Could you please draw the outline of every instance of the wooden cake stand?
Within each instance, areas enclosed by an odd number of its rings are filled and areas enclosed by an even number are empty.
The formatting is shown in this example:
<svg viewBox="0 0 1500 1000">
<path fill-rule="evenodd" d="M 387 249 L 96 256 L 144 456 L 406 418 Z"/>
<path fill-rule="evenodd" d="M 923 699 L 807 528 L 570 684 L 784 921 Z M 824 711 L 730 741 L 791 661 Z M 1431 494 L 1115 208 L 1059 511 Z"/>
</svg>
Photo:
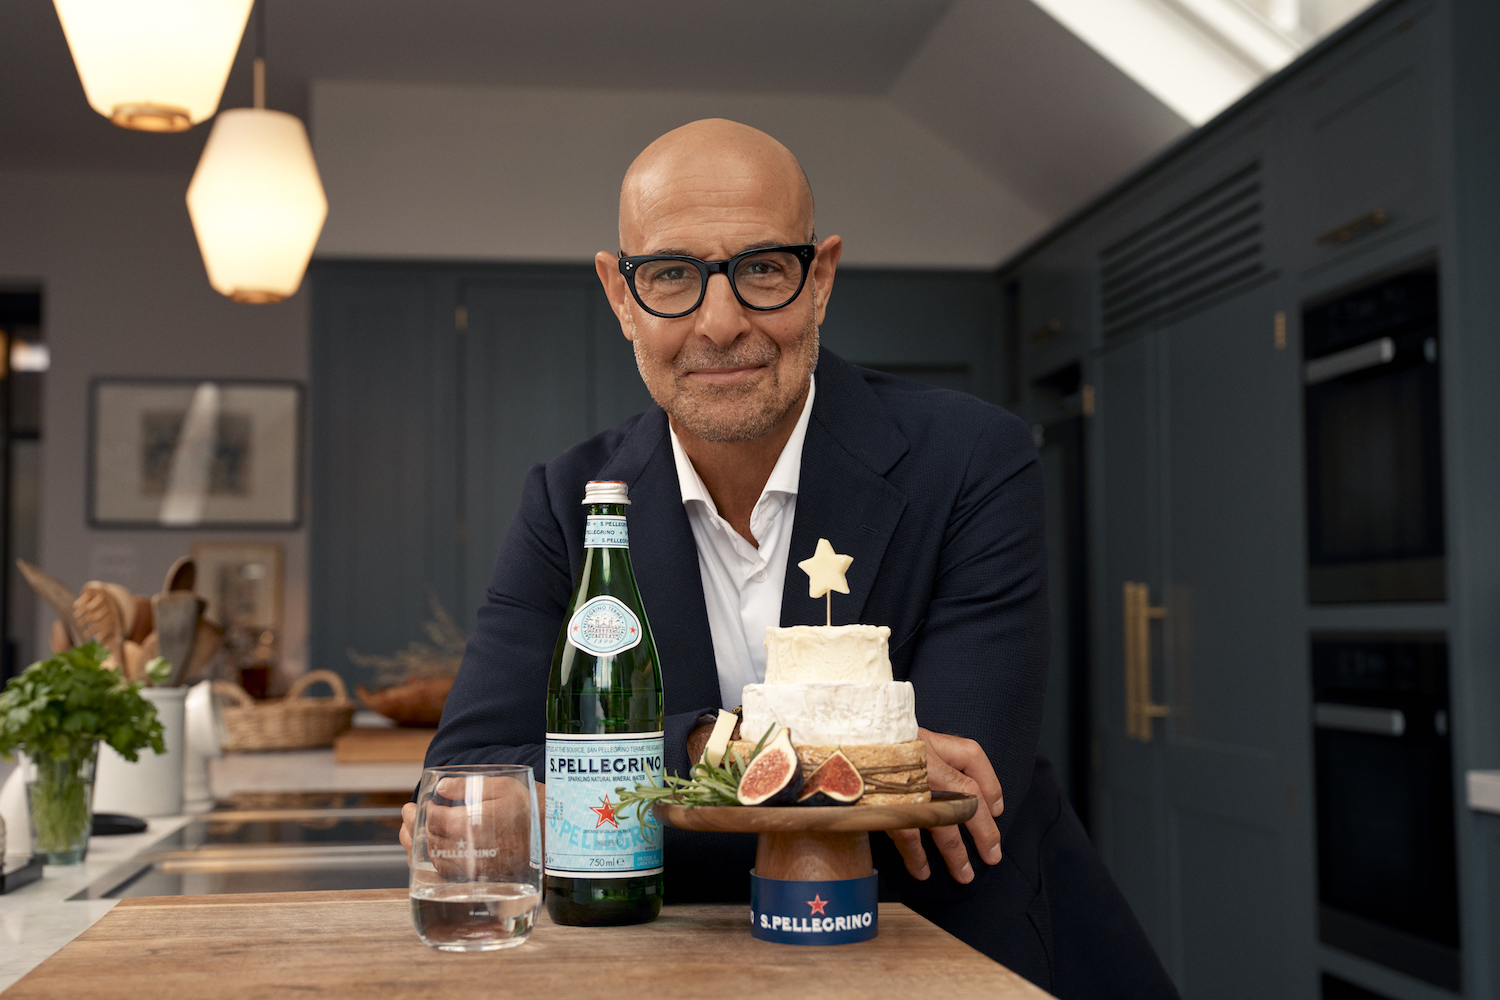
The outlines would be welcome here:
<svg viewBox="0 0 1500 1000">
<path fill-rule="evenodd" d="M 934 791 L 931 802 L 872 806 L 778 807 L 743 806 L 691 807 L 658 802 L 652 806 L 657 818 L 678 829 L 711 832 L 750 832 L 759 834 L 755 866 L 755 874 L 768 879 L 805 881 L 857 879 L 873 874 L 869 833 L 875 831 L 946 826 L 963 823 L 973 816 L 977 807 L 977 797 L 953 792 Z"/>
</svg>

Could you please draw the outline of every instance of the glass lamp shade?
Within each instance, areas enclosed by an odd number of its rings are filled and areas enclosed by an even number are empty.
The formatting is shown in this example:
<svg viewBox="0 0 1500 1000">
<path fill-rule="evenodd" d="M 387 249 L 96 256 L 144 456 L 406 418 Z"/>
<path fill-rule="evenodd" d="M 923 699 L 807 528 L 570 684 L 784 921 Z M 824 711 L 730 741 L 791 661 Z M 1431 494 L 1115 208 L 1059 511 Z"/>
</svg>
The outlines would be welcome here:
<svg viewBox="0 0 1500 1000">
<path fill-rule="evenodd" d="M 179 132 L 209 118 L 216 111 L 252 5 L 252 0 L 53 0 L 90 106 L 119 126 L 148 132 Z"/>
<path fill-rule="evenodd" d="M 218 116 L 186 194 L 187 205 L 212 288 L 238 302 L 265 303 L 281 301 L 297 291 L 327 214 L 327 203 L 306 131 L 300 119 L 279 111 L 243 108 L 224 111 Z"/>
</svg>

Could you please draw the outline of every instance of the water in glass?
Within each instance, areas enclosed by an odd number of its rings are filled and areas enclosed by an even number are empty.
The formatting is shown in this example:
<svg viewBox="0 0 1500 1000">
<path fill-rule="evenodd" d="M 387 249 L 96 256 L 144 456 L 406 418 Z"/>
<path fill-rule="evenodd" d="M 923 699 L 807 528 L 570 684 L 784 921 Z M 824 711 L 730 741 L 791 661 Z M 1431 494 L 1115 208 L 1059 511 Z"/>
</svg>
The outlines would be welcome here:
<svg viewBox="0 0 1500 1000">
<path fill-rule="evenodd" d="M 532 931 L 541 902 L 540 829 L 532 769 L 522 765 L 459 765 L 424 769 L 413 835 L 410 895 L 414 925 L 421 939 L 431 946 L 448 951 L 490 951 L 523 944 Z"/>
</svg>

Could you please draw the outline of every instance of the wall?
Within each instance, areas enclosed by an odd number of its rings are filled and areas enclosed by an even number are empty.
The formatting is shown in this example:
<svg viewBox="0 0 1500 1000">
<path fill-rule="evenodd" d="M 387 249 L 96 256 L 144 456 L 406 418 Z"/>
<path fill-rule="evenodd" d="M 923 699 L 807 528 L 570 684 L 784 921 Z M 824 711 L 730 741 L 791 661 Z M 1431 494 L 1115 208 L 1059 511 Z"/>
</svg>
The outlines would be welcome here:
<svg viewBox="0 0 1500 1000">
<path fill-rule="evenodd" d="M 821 95 L 672 94 L 643 91 L 479 88 L 321 82 L 313 85 L 310 117 L 316 151 L 331 207 L 317 253 L 320 257 L 407 258 L 550 262 L 586 261 L 615 245 L 619 180 L 639 149 L 667 130 L 699 118 L 722 115 L 763 129 L 784 142 L 802 161 L 816 193 L 818 232 L 844 236 L 846 266 L 988 268 L 1041 231 L 1051 218 L 997 182 L 956 149 L 883 97 Z"/>
<path fill-rule="evenodd" d="M 217 295 L 208 286 L 183 200 L 189 177 L 179 175 L 64 172 L 0 173 L 0 284 L 43 289 L 44 331 L 53 356 L 44 400 L 41 565 L 73 588 L 100 575 L 147 594 L 158 592 L 167 565 L 199 538 L 250 538 L 283 543 L 286 556 L 284 655 L 289 674 L 305 670 L 306 624 L 306 530 L 273 532 L 99 531 L 87 526 L 85 502 L 88 394 L 92 378 L 115 375 L 307 379 L 307 309 L 305 292 L 276 306 L 238 306 Z M 45 610 L 37 629 L 43 635 L 53 616 Z"/>
</svg>

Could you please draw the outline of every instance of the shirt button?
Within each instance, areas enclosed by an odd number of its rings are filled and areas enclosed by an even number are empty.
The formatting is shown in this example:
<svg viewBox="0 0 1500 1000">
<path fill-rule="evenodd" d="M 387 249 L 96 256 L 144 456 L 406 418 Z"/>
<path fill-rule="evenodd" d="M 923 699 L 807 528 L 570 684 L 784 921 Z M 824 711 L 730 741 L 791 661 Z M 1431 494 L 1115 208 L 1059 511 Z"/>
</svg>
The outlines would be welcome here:
<svg viewBox="0 0 1500 1000">
<path fill-rule="evenodd" d="M 767 572 L 764 570 L 760 570 L 753 575 L 752 579 L 757 583 L 764 582 L 767 578 Z"/>
</svg>

